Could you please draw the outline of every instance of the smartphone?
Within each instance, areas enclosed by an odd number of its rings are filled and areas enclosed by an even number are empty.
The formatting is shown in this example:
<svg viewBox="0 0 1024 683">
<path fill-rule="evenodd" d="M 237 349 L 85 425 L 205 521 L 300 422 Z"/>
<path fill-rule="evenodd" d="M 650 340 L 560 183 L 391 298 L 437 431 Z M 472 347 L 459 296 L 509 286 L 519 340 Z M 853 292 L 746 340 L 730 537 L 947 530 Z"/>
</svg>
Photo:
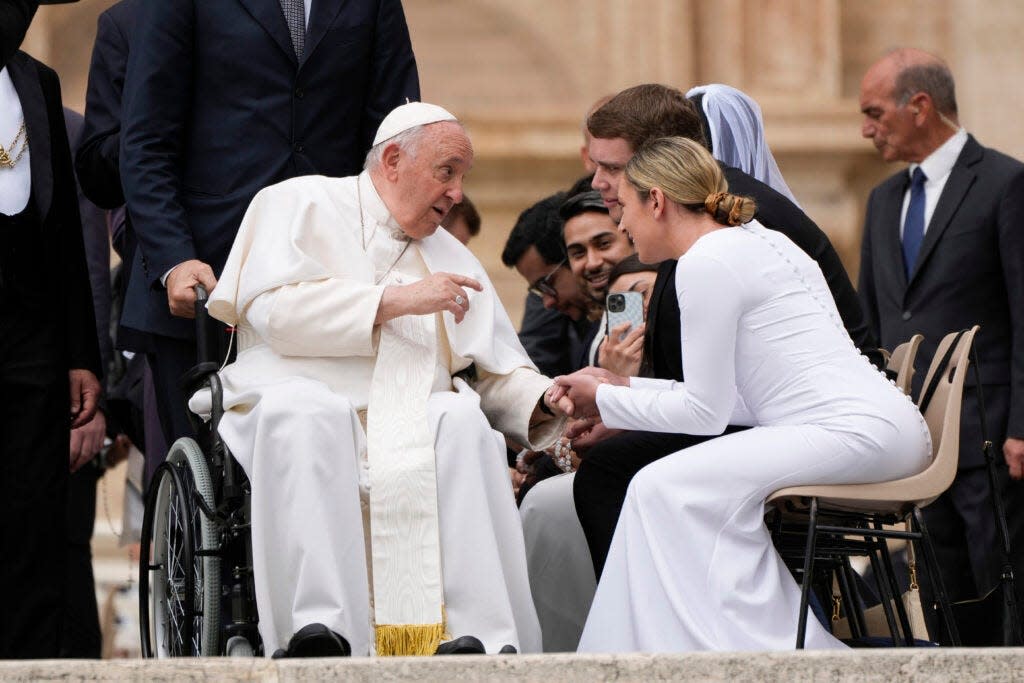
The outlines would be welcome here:
<svg viewBox="0 0 1024 683">
<path fill-rule="evenodd" d="M 629 322 L 631 325 L 624 335 L 620 335 L 620 340 L 631 331 L 635 329 L 644 322 L 643 293 L 628 291 L 609 294 L 606 299 L 607 313 L 607 323 L 606 334 L 610 334 L 610 330 L 624 322 Z"/>
</svg>

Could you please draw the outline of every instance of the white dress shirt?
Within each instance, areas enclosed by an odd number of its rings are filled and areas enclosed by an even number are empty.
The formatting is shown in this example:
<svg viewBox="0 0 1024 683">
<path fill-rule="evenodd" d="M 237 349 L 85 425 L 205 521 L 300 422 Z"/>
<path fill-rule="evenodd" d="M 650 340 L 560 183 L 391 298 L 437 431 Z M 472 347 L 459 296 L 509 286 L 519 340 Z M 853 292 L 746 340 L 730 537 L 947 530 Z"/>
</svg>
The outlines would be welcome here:
<svg viewBox="0 0 1024 683">
<path fill-rule="evenodd" d="M 30 150 L 27 149 L 14 168 L 0 167 L 0 213 L 7 215 L 15 215 L 24 210 L 28 203 L 31 191 Z M 6 67 L 0 70 L 0 144 L 6 149 L 15 137 L 24 120 L 24 116 L 20 100 Z M 21 148 L 20 139 L 16 150 L 7 150 L 13 158 Z"/>
<path fill-rule="evenodd" d="M 924 231 L 926 232 L 936 206 L 954 165 L 968 139 L 966 130 L 961 127 L 956 133 L 919 164 L 911 164 L 906 171 L 912 176 L 914 169 L 920 166 L 927 178 L 924 185 L 925 197 Z M 900 223 L 900 235 L 902 240 L 903 228 L 910 199 L 909 185 L 902 204 Z"/>
</svg>

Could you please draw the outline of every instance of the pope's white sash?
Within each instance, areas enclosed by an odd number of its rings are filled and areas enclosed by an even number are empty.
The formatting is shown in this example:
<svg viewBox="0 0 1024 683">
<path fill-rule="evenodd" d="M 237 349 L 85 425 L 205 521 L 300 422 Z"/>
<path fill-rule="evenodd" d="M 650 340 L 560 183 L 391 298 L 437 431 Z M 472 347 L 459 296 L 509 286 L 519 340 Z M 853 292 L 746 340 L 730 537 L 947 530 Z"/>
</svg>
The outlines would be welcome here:
<svg viewBox="0 0 1024 683">
<path fill-rule="evenodd" d="M 436 315 L 407 315 L 381 324 L 377 358 L 370 390 L 367 417 L 372 571 L 377 655 L 431 655 L 445 636 L 435 456 L 426 405 L 433 382 L 437 342 Z"/>
</svg>

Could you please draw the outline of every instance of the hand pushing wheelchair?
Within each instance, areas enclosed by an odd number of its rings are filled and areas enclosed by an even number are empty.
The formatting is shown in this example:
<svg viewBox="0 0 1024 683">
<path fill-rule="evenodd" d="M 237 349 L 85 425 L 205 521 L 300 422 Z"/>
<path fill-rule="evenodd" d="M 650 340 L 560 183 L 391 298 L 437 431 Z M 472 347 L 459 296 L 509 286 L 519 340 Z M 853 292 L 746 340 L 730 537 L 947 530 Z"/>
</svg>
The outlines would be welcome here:
<svg viewBox="0 0 1024 683">
<path fill-rule="evenodd" d="M 262 655 L 253 579 L 250 522 L 250 487 L 246 475 L 216 431 L 223 413 L 221 383 L 212 351 L 217 345 L 205 305 L 208 296 L 202 286 L 196 285 L 196 324 L 198 364 L 181 379 L 186 398 L 206 387 L 211 393 L 212 415 L 207 423 L 189 413 L 197 439 L 179 438 L 171 447 L 165 462 L 159 466 L 147 490 L 141 540 L 139 576 L 139 619 L 143 657 L 232 656 Z"/>
</svg>

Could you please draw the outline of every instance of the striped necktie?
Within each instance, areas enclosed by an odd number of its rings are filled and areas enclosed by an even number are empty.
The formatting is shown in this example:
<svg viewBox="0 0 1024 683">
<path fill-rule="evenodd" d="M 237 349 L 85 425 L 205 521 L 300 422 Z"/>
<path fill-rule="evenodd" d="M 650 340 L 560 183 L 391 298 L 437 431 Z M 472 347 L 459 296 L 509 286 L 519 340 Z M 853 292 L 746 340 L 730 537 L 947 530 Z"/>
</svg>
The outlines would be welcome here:
<svg viewBox="0 0 1024 683">
<path fill-rule="evenodd" d="M 304 0 L 280 0 L 281 5 L 288 27 L 296 57 L 301 60 L 303 54 L 306 29 L 305 22 L 305 11 Z"/>
</svg>

